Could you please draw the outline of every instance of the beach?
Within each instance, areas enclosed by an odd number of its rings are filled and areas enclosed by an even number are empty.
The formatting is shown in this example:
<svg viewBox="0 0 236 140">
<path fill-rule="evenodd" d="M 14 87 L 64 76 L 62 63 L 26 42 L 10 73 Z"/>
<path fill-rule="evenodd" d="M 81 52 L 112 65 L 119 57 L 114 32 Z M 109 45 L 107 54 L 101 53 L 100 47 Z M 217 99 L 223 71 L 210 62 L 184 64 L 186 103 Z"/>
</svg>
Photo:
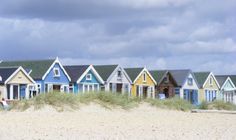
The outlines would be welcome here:
<svg viewBox="0 0 236 140">
<path fill-rule="evenodd" d="M 92 103 L 88 105 L 81 105 L 79 110 L 67 110 L 60 112 L 56 111 L 54 108 L 47 106 L 39 110 L 35 110 L 31 108 L 23 112 L 17 111 L 0 111 L 0 140 L 29 140 L 33 139 L 38 140 L 49 140 L 53 139 L 62 140 L 66 139 L 70 140 L 79 139 L 102 139 L 100 140 L 109 139 L 155 139 L 170 140 L 174 139 L 203 140 L 205 139 L 210 140 L 219 140 L 223 139 L 232 140 L 236 139 L 236 115 L 230 114 L 201 113 L 181 112 L 183 111 L 168 110 L 156 108 L 144 103 L 130 110 L 125 110 L 118 108 L 108 109 L 96 104 Z"/>
</svg>

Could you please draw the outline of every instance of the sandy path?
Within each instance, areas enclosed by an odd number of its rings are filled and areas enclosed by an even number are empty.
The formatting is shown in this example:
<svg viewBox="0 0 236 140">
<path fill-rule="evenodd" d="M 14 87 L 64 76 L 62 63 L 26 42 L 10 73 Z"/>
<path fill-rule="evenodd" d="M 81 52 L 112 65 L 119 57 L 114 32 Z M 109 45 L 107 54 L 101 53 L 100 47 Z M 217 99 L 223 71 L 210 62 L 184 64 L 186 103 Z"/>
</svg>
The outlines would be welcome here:
<svg viewBox="0 0 236 140">
<path fill-rule="evenodd" d="M 224 114 L 193 114 L 188 112 L 172 111 L 157 109 L 144 104 L 137 108 L 127 111 L 118 109 L 112 110 L 107 110 L 97 105 L 91 105 L 83 107 L 80 110 L 71 112 L 67 111 L 62 113 L 57 112 L 50 108 L 46 108 L 39 111 L 11 112 L 0 112 L 0 140 L 11 139 L 9 140 L 22 139 L 58 139 L 56 140 L 65 139 L 71 140 L 74 139 L 147 139 L 213 139 L 223 139 L 236 140 L 236 115 Z"/>
</svg>

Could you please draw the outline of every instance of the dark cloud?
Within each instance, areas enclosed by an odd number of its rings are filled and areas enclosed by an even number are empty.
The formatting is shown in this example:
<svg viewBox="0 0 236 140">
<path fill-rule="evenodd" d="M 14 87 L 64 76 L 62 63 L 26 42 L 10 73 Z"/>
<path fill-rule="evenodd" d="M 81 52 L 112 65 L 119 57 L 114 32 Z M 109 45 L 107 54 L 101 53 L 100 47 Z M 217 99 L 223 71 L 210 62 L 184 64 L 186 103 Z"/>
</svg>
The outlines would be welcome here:
<svg viewBox="0 0 236 140">
<path fill-rule="evenodd" d="M 234 59 L 236 52 L 236 19 L 234 15 L 236 7 L 234 0 L 223 1 L 203 0 L 198 1 L 190 0 L 122 0 L 118 1 L 106 0 L 51 0 L 46 2 L 38 0 L 9 0 L 1 2 L 0 9 L 0 53 L 1 59 L 35 59 L 50 58 L 58 56 L 66 63 L 94 63 L 98 64 L 113 63 L 119 63 L 125 66 L 146 66 L 150 68 L 166 69 L 167 68 L 191 68 L 195 70 L 211 70 L 218 73 L 236 73 L 236 63 Z"/>
</svg>

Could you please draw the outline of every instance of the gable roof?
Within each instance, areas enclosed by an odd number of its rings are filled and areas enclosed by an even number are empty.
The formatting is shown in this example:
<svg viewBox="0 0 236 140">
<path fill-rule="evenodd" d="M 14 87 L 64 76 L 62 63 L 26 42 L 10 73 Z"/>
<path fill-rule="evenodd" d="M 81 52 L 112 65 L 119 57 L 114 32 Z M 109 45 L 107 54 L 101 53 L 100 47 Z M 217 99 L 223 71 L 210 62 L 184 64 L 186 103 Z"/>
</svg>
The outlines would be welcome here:
<svg viewBox="0 0 236 140">
<path fill-rule="evenodd" d="M 5 67 L 18 66 L 22 66 L 25 70 L 26 68 L 27 72 L 31 71 L 30 76 L 34 79 L 42 79 L 42 78 L 48 70 L 52 64 L 53 64 L 55 60 L 51 59 L 47 60 L 35 60 L 19 61 L 4 61 L 0 63 L 0 67 Z"/>
<path fill-rule="evenodd" d="M 156 80 L 155 80 L 148 70 L 145 68 L 126 68 L 125 70 L 128 75 L 133 83 L 135 83 L 138 78 L 140 77 L 143 72 L 146 72 L 149 76 L 155 85 L 156 84 L 157 84 Z"/>
<path fill-rule="evenodd" d="M 76 65 L 72 66 L 64 66 L 64 67 L 66 71 L 69 75 L 71 78 L 71 82 L 77 82 L 77 81 L 87 69 L 88 69 L 89 65 Z"/>
<path fill-rule="evenodd" d="M 22 71 L 29 80 L 33 83 L 35 83 L 35 82 L 24 69 L 20 66 L 21 67 L 1 67 L 0 70 L 0 74 L 1 78 L 0 80 L 0 84 L 3 85 L 9 82 L 10 79 L 11 81 L 11 77 L 12 78 L 20 71 Z"/>
<path fill-rule="evenodd" d="M 98 73 L 104 81 L 107 81 L 110 76 L 113 72 L 118 66 L 119 65 L 95 65 L 93 66 Z"/>
<path fill-rule="evenodd" d="M 236 86 L 236 75 L 231 75 L 229 76 L 234 85 Z"/>
<path fill-rule="evenodd" d="M 179 86 L 178 85 L 172 74 L 167 70 L 151 70 L 153 71 L 149 71 L 152 76 L 157 82 L 158 85 L 161 84 L 161 83 L 163 80 L 165 76 L 167 76 L 168 73 L 169 75 L 172 79 L 174 83 L 173 83 L 175 86 Z"/>
<path fill-rule="evenodd" d="M 169 70 L 169 71 L 172 75 L 176 81 L 178 86 L 183 86 L 183 85 L 185 82 L 189 74 L 193 72 L 190 71 L 192 70 L 186 69 L 182 70 Z M 195 79 L 194 75 L 193 76 Z"/>
<path fill-rule="evenodd" d="M 0 84 L 4 84 L 7 79 L 19 68 L 17 67 L 3 67 L 1 68 L 0 69 L 0 75 L 1 77 Z"/>
<path fill-rule="evenodd" d="M 202 88 L 204 84 L 211 72 L 194 72 L 194 75 L 200 87 Z"/>
<path fill-rule="evenodd" d="M 216 77 L 215 75 L 216 79 L 218 82 L 221 88 L 229 76 L 225 75 L 216 75 Z"/>
<path fill-rule="evenodd" d="M 160 83 L 163 78 L 168 72 L 167 70 L 152 70 L 148 72 L 150 72 L 150 73 L 156 81 L 158 83 Z"/>
<path fill-rule="evenodd" d="M 143 70 L 145 68 L 126 68 L 124 69 L 130 78 L 133 83 L 138 76 Z"/>
</svg>

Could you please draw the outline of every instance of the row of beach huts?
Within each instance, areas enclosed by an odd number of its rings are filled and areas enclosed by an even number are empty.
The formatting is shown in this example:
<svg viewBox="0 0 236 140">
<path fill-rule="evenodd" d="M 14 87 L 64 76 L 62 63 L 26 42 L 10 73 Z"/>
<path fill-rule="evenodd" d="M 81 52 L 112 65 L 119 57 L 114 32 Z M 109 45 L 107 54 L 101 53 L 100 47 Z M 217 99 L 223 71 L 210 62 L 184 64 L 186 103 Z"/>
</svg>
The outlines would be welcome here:
<svg viewBox="0 0 236 140">
<path fill-rule="evenodd" d="M 203 101 L 211 102 L 215 100 L 222 100 L 226 102 L 230 102 L 236 104 L 236 75 L 215 75 L 211 72 L 193 72 L 189 69 L 177 70 L 149 70 L 145 68 L 123 68 L 119 65 L 69 65 L 71 66 L 62 65 L 58 58 L 54 59 L 46 60 L 8 61 L 0 61 L 0 99 L 4 98 L 9 101 L 14 100 L 28 99 L 40 94 L 56 91 L 64 92 L 74 94 L 81 94 L 87 92 L 105 91 L 123 94 L 126 93 L 132 96 L 143 98 L 165 98 L 178 97 L 186 100 L 195 105 L 199 105 Z"/>
</svg>

